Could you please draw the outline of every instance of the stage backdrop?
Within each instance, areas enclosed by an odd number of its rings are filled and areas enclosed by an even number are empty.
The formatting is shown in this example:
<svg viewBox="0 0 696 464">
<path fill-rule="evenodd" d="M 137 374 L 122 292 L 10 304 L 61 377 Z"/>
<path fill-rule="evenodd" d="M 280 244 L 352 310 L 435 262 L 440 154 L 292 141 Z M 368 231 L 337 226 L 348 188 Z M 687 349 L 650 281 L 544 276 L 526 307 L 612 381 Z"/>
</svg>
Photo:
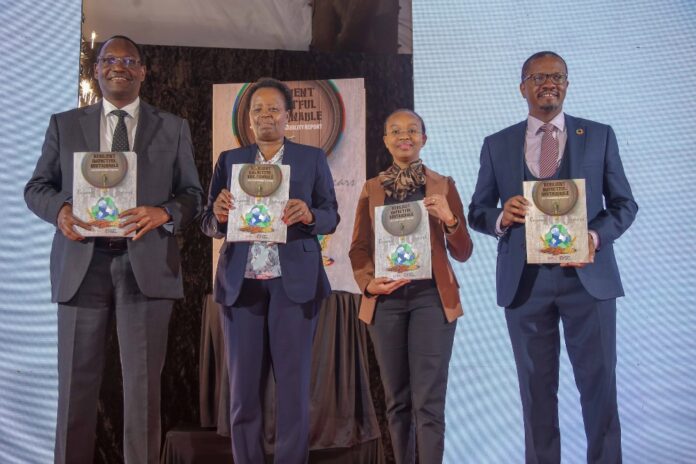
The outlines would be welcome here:
<svg viewBox="0 0 696 464">
<path fill-rule="evenodd" d="M 627 296 L 618 300 L 617 331 L 618 358 L 617 379 L 624 462 L 631 464 L 696 463 L 696 376 L 693 372 L 696 355 L 696 318 L 692 243 L 694 220 L 690 213 L 696 175 L 694 148 L 696 144 L 696 5 L 692 0 L 551 2 L 498 0 L 466 3 L 460 0 L 413 0 L 415 107 L 425 119 L 429 137 L 422 156 L 428 165 L 455 178 L 465 204 L 469 203 L 475 183 L 483 138 L 527 117 L 527 106 L 519 91 L 521 65 L 533 52 L 553 49 L 567 60 L 570 82 L 564 108 L 569 114 L 611 124 L 617 136 L 624 167 L 640 209 L 634 224 L 614 245 Z M 472 260 L 456 267 L 466 317 L 459 320 L 448 385 L 446 460 L 447 464 L 523 463 L 524 436 L 516 374 L 503 311 L 495 302 L 496 239 L 476 233 Z M 577 391 L 564 348 L 562 356 L 559 408 L 564 464 L 585 463 L 585 439 Z"/>
<path fill-rule="evenodd" d="M 41 464 L 52 462 L 57 396 L 56 346 L 56 306 L 50 302 L 49 260 L 50 248 L 55 228 L 37 217 L 27 209 L 23 196 L 23 189 L 36 164 L 51 114 L 74 107 L 77 103 L 81 1 L 65 0 L 31 2 L 0 0 L 0 93 L 3 109 L 0 113 L 0 156 L 3 166 L 0 172 L 0 220 L 4 233 L 0 245 L 0 464 Z"/>
<path fill-rule="evenodd" d="M 286 82 L 293 93 L 294 109 L 291 114 L 286 130 L 286 137 L 294 142 L 321 147 L 327 153 L 329 166 L 333 176 L 341 220 L 335 233 L 327 236 L 319 236 L 325 268 L 333 290 L 359 293 L 346 251 L 350 246 L 356 205 L 365 177 L 365 91 L 363 78 L 329 80 L 293 81 Z M 249 84 L 218 84 L 213 86 L 213 167 L 222 151 L 244 146 L 254 142 L 254 137 L 250 127 L 247 109 Z M 221 240 L 213 240 L 213 276 L 216 269 Z"/>
</svg>

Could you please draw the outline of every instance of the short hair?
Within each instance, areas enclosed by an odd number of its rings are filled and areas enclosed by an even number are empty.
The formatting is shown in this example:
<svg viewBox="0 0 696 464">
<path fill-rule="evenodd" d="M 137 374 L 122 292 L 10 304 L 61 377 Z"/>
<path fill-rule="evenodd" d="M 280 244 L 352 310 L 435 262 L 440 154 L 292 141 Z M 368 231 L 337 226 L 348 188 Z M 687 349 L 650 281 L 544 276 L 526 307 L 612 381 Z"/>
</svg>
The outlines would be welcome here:
<svg viewBox="0 0 696 464">
<path fill-rule="evenodd" d="M 138 55 L 139 60 L 141 64 L 145 64 L 145 57 L 141 48 L 137 43 L 128 37 L 123 35 L 114 35 L 109 38 L 102 43 L 99 48 L 96 56 L 98 57 L 101 56 L 102 51 L 106 44 L 111 41 L 118 39 L 126 41 L 132 44 L 136 48 Z"/>
<path fill-rule="evenodd" d="M 522 67 L 521 76 L 521 80 L 523 83 L 527 73 L 528 69 L 532 62 L 540 58 L 548 56 L 555 58 L 561 61 L 566 69 L 566 73 L 568 73 L 568 68 L 567 64 L 563 58 L 558 54 L 552 51 L 542 51 L 535 53 L 526 59 Z"/>
<path fill-rule="evenodd" d="M 422 133 L 426 135 L 426 127 L 423 118 L 417 113 L 413 110 L 406 108 L 400 108 L 393 111 L 389 114 L 385 120 L 384 125 L 384 133 L 387 134 L 387 129 L 386 125 L 389 118 L 398 113 L 403 113 L 401 112 L 409 113 L 413 115 L 420 121 L 422 128 Z"/>
<path fill-rule="evenodd" d="M 251 85 L 249 92 L 248 106 L 247 110 L 249 110 L 251 104 L 251 100 L 255 92 L 263 88 L 273 88 L 279 91 L 284 98 L 286 110 L 292 110 L 294 107 L 292 92 L 286 84 L 274 78 L 268 77 L 262 77 Z"/>
</svg>

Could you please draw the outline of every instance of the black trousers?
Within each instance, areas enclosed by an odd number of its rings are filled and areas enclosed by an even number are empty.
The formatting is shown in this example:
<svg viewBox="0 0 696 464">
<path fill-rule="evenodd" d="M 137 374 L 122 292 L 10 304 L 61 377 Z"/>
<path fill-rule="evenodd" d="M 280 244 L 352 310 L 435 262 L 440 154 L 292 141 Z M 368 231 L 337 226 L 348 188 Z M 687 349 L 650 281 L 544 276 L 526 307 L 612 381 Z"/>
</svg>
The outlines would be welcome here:
<svg viewBox="0 0 696 464">
<path fill-rule="evenodd" d="M 374 346 L 385 392 L 388 422 L 396 461 L 398 464 L 415 462 L 415 447 L 417 441 L 419 460 L 423 463 L 434 464 L 442 462 L 444 449 L 445 415 L 445 400 L 449 365 L 457 321 L 449 323 L 445 318 L 438 292 L 432 280 L 414 282 L 399 289 L 390 295 L 380 297 L 375 312 L 374 322 L 368 329 Z"/>
</svg>

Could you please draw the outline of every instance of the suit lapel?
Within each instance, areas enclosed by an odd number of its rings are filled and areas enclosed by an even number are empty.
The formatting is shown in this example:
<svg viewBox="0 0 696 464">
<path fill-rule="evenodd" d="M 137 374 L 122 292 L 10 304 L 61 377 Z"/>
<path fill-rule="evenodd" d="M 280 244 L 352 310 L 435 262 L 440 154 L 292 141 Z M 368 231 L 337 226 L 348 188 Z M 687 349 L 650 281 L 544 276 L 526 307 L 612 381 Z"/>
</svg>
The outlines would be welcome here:
<svg viewBox="0 0 696 464">
<path fill-rule="evenodd" d="M 242 163 L 249 164 L 254 164 L 256 159 L 256 155 L 258 151 L 258 145 L 254 144 L 251 144 L 246 147 L 246 151 L 243 156 Z"/>
<path fill-rule="evenodd" d="M 284 143 L 283 160 L 282 158 L 281 164 L 293 166 L 297 166 L 296 162 L 298 161 L 296 147 L 293 143 L 286 139 L 285 138 Z M 291 169 L 291 176 L 293 174 Z"/>
<path fill-rule="evenodd" d="M 425 172 L 426 181 L 425 186 L 425 198 L 433 194 L 438 194 L 445 195 L 444 187 L 445 183 L 441 181 L 441 178 L 436 177 L 430 169 L 424 166 Z"/>
<path fill-rule="evenodd" d="M 375 183 L 372 188 L 368 182 L 368 186 L 369 210 L 369 215 L 372 221 L 373 227 L 374 229 L 374 215 L 376 207 L 384 206 L 385 200 L 385 192 L 380 183 L 379 178 L 377 178 Z"/>
<path fill-rule="evenodd" d="M 564 156 L 567 156 L 570 163 L 570 178 L 575 179 L 583 177 L 582 164 L 585 152 L 586 131 L 586 127 L 580 123 L 580 121 L 573 117 L 566 114 L 567 139 Z"/>
<path fill-rule="evenodd" d="M 296 191 L 297 187 L 295 187 L 303 182 L 301 169 L 302 155 L 299 151 L 297 145 L 285 139 L 284 142 L 283 157 L 281 161 L 281 164 L 290 166 L 290 179 L 297 181 L 294 183 L 290 181 L 289 190 L 289 198 L 301 198 L 301 192 Z"/>
<path fill-rule="evenodd" d="M 386 197 L 384 189 L 381 186 L 381 184 L 378 179 L 377 185 L 380 188 L 375 189 L 376 191 L 373 200 L 374 200 L 373 207 L 375 207 L 384 206 Z"/>
<path fill-rule="evenodd" d="M 431 170 L 424 166 L 426 179 L 425 188 L 425 198 L 433 194 L 440 194 L 446 196 L 445 185 L 441 178 L 436 177 Z M 439 224 L 439 220 L 427 213 L 426 214 L 429 222 L 430 232 L 431 247 L 435 247 L 436 236 L 436 232 Z"/>
<path fill-rule="evenodd" d="M 132 149 L 140 156 L 146 156 L 146 147 L 148 142 L 152 141 L 155 133 L 161 123 L 161 119 L 157 116 L 156 111 L 152 106 L 146 103 L 141 100 L 140 108 L 140 112 L 135 139 Z"/>
<path fill-rule="evenodd" d="M 511 183 L 508 185 L 515 185 L 515 190 L 512 195 L 522 195 L 523 191 L 523 185 L 525 174 L 524 165 L 525 167 L 525 141 L 527 126 L 526 120 L 514 126 L 512 133 L 508 149 L 510 154 L 509 172 Z"/>
<path fill-rule="evenodd" d="M 102 103 L 100 102 L 84 109 L 82 114 L 79 119 L 86 146 L 86 151 L 92 151 L 96 152 L 100 151 L 100 125 L 102 109 Z"/>
</svg>

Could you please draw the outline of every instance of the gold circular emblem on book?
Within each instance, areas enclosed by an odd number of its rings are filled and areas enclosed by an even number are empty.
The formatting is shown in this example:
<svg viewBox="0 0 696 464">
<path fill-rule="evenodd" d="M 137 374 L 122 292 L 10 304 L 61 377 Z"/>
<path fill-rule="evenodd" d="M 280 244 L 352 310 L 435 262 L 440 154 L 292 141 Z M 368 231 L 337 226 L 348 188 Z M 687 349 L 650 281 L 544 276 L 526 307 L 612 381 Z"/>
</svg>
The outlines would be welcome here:
<svg viewBox="0 0 696 464">
<path fill-rule="evenodd" d="M 384 229 L 390 234 L 399 237 L 412 234 L 418 227 L 422 218 L 422 212 L 418 202 L 409 202 L 386 206 L 382 211 L 381 220 Z"/>
<path fill-rule="evenodd" d="M 282 172 L 279 166 L 274 164 L 244 164 L 240 170 L 238 179 L 240 186 L 244 192 L 251 196 L 258 197 L 265 197 L 274 193 L 280 187 L 282 180 Z"/>
<path fill-rule="evenodd" d="M 576 204 L 578 196 L 578 190 L 576 184 L 571 180 L 561 180 L 549 180 L 539 181 L 534 185 L 532 193 L 533 202 L 538 209 L 545 214 L 551 216 L 562 216 L 570 212 Z"/>
<path fill-rule="evenodd" d="M 128 169 L 128 163 L 125 155 L 121 152 L 95 152 L 86 154 L 82 160 L 81 171 L 84 178 L 91 185 L 98 188 L 111 188 L 116 186 L 123 180 L 127 173 Z"/>
</svg>

